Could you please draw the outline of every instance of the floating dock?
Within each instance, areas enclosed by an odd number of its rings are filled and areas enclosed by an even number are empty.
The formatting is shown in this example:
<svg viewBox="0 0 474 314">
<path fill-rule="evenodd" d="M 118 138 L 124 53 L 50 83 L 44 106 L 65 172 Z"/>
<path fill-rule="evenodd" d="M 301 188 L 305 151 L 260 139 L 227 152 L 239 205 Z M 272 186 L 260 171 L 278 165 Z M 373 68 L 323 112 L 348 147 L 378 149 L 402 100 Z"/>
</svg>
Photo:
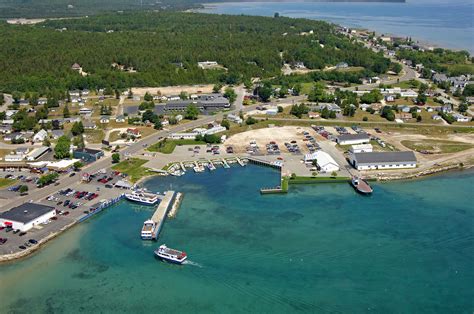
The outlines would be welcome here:
<svg viewBox="0 0 474 314">
<path fill-rule="evenodd" d="M 175 195 L 175 191 L 166 191 L 161 201 L 157 207 L 155 212 L 153 215 L 150 220 L 152 220 L 156 225 L 153 235 L 152 234 L 153 239 L 157 239 L 161 230 L 164 221 L 169 210 Z"/>
<path fill-rule="evenodd" d="M 222 159 L 223 167 L 227 169 L 230 168 L 230 167 L 226 160 L 224 159 Z"/>
<path fill-rule="evenodd" d="M 238 157 L 236 157 L 237 162 L 241 165 L 239 166 L 243 166 L 241 167 L 245 166 L 244 162 Z"/>
</svg>

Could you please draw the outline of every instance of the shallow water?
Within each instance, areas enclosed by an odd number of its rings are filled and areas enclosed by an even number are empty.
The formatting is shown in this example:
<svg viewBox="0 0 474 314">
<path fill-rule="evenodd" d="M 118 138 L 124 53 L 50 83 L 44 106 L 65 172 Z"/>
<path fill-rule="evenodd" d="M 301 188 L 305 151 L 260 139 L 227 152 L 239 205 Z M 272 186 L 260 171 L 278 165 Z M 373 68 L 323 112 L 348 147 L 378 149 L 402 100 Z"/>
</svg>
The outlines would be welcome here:
<svg viewBox="0 0 474 314">
<path fill-rule="evenodd" d="M 374 195 L 366 198 L 357 194 L 347 184 L 328 184 L 292 187 L 288 195 L 261 196 L 258 192 L 259 187 L 277 185 L 279 174 L 275 170 L 250 165 L 244 168 L 219 169 L 212 173 L 188 174 L 182 177 L 153 178 L 145 184 L 152 190 L 161 191 L 171 188 L 186 193 L 176 219 L 167 220 L 158 243 L 140 241 L 139 236 L 142 222 L 153 214 L 151 208 L 122 202 L 57 238 L 32 257 L 19 262 L 0 266 L 0 280 L 1 312 L 79 312 L 207 312 L 285 313 L 297 311 L 307 312 L 382 313 L 473 313 L 474 279 L 474 210 L 469 197 L 474 191 L 474 173 L 457 173 L 416 181 L 374 184 Z M 153 259 L 153 250 L 160 242 L 188 253 L 190 262 L 183 266 L 171 265 Z"/>
<path fill-rule="evenodd" d="M 226 14 L 238 14 L 272 16 L 278 11 L 282 16 L 313 19 L 330 21 L 345 26 L 366 28 L 382 33 L 404 36 L 443 47 L 467 50 L 474 53 L 474 2 L 470 0 L 407 0 L 406 3 L 356 3 L 338 2 L 334 3 L 320 2 L 308 2 L 296 1 L 261 3 L 241 2 L 210 4 L 210 7 L 199 12 Z"/>
</svg>

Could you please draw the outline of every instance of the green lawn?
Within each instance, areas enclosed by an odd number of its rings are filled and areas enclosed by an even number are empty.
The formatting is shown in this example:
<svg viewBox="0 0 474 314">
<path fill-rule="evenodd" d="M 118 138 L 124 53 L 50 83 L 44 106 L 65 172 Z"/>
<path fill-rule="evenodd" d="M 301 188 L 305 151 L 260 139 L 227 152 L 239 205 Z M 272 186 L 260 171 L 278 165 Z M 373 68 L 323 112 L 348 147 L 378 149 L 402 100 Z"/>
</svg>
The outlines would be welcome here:
<svg viewBox="0 0 474 314">
<path fill-rule="evenodd" d="M 152 173 L 148 172 L 148 168 L 142 167 L 147 161 L 142 159 L 136 158 L 130 158 L 132 159 L 125 160 L 119 163 L 112 167 L 113 170 L 119 171 L 128 175 L 131 182 L 133 183 L 146 176 L 152 175 Z"/>
<path fill-rule="evenodd" d="M 309 177 L 297 176 L 289 179 L 289 184 L 303 184 L 324 183 L 341 183 L 346 182 L 350 179 L 347 177 Z"/>
<path fill-rule="evenodd" d="M 0 179 L 0 188 L 4 188 L 8 187 L 13 184 L 13 183 L 17 181 L 16 180 L 1 178 Z"/>
<path fill-rule="evenodd" d="M 427 151 L 433 153 L 454 153 L 466 150 L 474 147 L 474 144 L 472 144 L 461 142 L 452 141 L 444 140 L 422 140 L 418 141 L 412 140 L 406 140 L 401 142 L 404 146 L 412 150 L 419 151 Z"/>
<path fill-rule="evenodd" d="M 201 145 L 206 144 L 206 142 L 193 140 L 181 139 L 183 140 L 167 140 L 161 141 L 152 145 L 147 148 L 148 151 L 153 152 L 158 152 L 166 154 L 171 154 L 174 150 L 176 146 L 187 145 Z"/>
</svg>

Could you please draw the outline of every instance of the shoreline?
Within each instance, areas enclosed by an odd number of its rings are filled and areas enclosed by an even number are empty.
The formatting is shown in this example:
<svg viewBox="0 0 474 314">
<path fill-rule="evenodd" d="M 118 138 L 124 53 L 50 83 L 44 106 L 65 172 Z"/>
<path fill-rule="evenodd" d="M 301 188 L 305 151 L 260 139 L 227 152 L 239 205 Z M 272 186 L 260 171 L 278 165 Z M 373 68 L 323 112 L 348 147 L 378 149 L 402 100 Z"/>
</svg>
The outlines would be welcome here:
<svg viewBox="0 0 474 314">
<path fill-rule="evenodd" d="M 449 45 L 449 44 L 433 41 L 409 34 L 397 34 L 392 31 L 382 32 L 374 28 L 367 27 L 360 25 L 353 25 L 343 24 L 339 22 L 335 22 L 328 18 L 321 16 L 317 18 L 301 17 L 303 19 L 322 21 L 338 26 L 354 29 L 360 29 L 375 33 L 377 35 L 387 35 L 393 37 L 411 37 L 416 42 L 423 45 L 433 47 L 434 49 L 439 48 L 454 51 L 468 51 L 471 55 L 474 54 L 474 47 L 465 47 L 463 48 Z M 241 1 L 243 2 L 234 1 L 232 2 L 224 2 L 202 3 L 201 2 L 202 8 L 189 9 L 185 12 L 210 14 L 231 15 L 235 15 L 231 13 L 210 12 L 218 10 L 219 6 L 233 4 L 241 4 L 269 3 L 267 4 L 275 3 L 279 4 L 288 2 L 286 1 Z M 380 2 L 362 1 L 360 2 L 349 2 L 355 4 L 370 4 L 374 3 L 381 4 L 407 4 L 407 2 Z M 343 1 L 337 1 L 333 2 L 325 1 L 317 1 L 312 3 L 329 4 L 343 4 L 348 2 Z M 234 14 L 237 15 L 257 16 L 266 17 L 271 17 L 271 15 L 267 15 L 255 14 L 256 15 L 242 13 L 244 14 Z M 281 15 L 283 17 L 295 19 L 300 17 Z M 308 1 L 298 0 L 294 2 L 304 3 L 308 3 Z"/>
<path fill-rule="evenodd" d="M 439 168 L 431 168 L 413 173 L 405 174 L 396 174 L 393 176 L 382 176 L 378 174 L 374 174 L 373 176 L 365 176 L 365 179 L 372 180 L 382 183 L 388 183 L 394 181 L 414 181 L 442 175 L 452 173 L 468 171 L 474 174 L 474 165 L 470 164 L 461 167 L 458 163 L 454 165 L 449 165 Z M 29 247 L 25 250 L 15 253 L 3 255 L 0 256 L 0 264 L 4 264 L 28 258 L 41 249 L 45 245 L 49 244 L 49 242 L 75 226 L 80 224 L 82 222 L 76 220 L 68 225 L 40 240 L 36 245 Z M 142 178 L 137 181 L 136 184 L 141 183 L 145 183 L 149 180 L 161 175 L 157 173 Z M 308 183 L 307 185 L 316 184 L 331 184 L 336 182 L 323 182 L 315 180 L 315 182 Z M 346 182 L 341 180 L 340 182 Z"/>
</svg>

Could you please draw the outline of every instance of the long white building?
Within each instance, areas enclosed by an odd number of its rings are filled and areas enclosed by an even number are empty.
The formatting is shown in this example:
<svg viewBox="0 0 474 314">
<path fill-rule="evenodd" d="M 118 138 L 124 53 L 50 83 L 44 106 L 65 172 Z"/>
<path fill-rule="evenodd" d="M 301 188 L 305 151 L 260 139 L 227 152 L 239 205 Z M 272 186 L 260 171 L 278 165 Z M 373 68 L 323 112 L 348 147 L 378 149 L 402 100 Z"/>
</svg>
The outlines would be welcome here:
<svg viewBox="0 0 474 314">
<path fill-rule="evenodd" d="M 372 152 L 354 153 L 350 155 L 350 161 L 352 166 L 358 170 L 380 170 L 391 169 L 414 168 L 417 166 L 417 160 L 415 154 L 411 151 L 405 151 L 401 152 Z"/>
</svg>

